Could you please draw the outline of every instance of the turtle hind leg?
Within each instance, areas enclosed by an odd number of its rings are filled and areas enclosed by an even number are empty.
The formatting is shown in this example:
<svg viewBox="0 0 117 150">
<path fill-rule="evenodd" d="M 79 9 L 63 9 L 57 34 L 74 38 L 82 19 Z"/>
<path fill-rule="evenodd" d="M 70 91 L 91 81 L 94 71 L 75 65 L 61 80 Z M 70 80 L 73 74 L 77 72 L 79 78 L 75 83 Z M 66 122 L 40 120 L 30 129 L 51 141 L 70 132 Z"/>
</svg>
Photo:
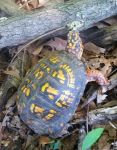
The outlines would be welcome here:
<svg viewBox="0 0 117 150">
<path fill-rule="evenodd" d="M 106 85 L 104 86 L 109 85 L 109 82 L 107 78 L 105 77 L 104 76 L 99 70 L 94 70 L 88 69 L 86 70 L 87 74 L 87 82 L 94 81 L 96 81 L 99 85 L 103 86 Z"/>
</svg>

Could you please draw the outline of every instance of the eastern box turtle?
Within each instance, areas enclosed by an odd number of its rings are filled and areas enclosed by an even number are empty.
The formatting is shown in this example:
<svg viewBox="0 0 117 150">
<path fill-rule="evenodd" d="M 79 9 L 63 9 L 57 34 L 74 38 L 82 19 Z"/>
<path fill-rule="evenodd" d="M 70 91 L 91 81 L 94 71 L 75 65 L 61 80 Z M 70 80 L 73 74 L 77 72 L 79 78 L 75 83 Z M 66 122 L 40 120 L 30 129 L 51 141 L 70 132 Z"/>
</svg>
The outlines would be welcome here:
<svg viewBox="0 0 117 150">
<path fill-rule="evenodd" d="M 19 88 L 18 93 L 19 100 L 18 101 L 18 108 L 21 119 L 36 133 L 40 135 L 48 135 L 54 138 L 59 137 L 62 135 L 65 128 L 67 124 L 73 115 L 77 107 L 81 97 L 82 96 L 87 82 L 87 78 L 86 74 L 88 74 L 88 78 L 92 80 L 97 80 L 99 84 L 103 85 L 107 84 L 107 80 L 102 76 L 98 76 L 92 71 L 86 71 L 86 67 L 80 59 L 82 55 L 83 49 L 82 42 L 79 36 L 79 32 L 74 28 L 68 33 L 68 37 L 66 51 L 51 52 L 49 56 L 40 60 L 30 71 L 26 76 Z"/>
</svg>

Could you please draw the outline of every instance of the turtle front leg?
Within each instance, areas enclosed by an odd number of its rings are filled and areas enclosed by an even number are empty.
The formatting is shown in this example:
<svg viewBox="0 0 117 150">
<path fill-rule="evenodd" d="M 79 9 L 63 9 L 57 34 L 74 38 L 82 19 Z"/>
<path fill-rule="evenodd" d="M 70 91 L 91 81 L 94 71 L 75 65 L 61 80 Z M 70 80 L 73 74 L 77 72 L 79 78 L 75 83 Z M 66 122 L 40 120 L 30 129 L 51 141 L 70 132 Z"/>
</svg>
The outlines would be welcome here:
<svg viewBox="0 0 117 150">
<path fill-rule="evenodd" d="M 95 81 L 100 85 L 101 85 L 103 93 L 104 91 L 105 93 L 105 87 L 109 85 L 109 82 L 107 78 L 105 77 L 104 76 L 99 70 L 92 70 L 88 68 L 87 67 L 86 73 L 87 71 L 87 82 L 94 81 Z"/>
</svg>

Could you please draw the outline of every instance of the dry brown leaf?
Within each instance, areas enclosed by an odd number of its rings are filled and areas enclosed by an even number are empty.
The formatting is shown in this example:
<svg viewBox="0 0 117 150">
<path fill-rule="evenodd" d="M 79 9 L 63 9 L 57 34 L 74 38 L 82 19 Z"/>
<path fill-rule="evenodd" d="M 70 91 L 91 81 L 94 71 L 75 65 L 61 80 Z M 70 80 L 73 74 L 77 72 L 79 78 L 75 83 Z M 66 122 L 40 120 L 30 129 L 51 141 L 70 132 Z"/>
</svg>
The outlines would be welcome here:
<svg viewBox="0 0 117 150">
<path fill-rule="evenodd" d="M 101 150 L 106 146 L 108 142 L 107 141 L 108 137 L 109 138 L 108 134 L 104 133 L 101 137 L 98 142 L 98 148 Z"/>
<path fill-rule="evenodd" d="M 46 136 L 42 136 L 39 138 L 39 142 L 41 145 L 50 144 L 48 143 L 53 143 L 53 140 Z"/>
<path fill-rule="evenodd" d="M 107 76 L 111 71 L 112 67 L 112 63 L 111 65 L 112 60 L 110 59 L 106 59 L 103 55 L 99 57 L 89 58 L 88 59 L 88 66 L 92 69 L 99 69 L 102 73 L 102 74 Z"/>
<path fill-rule="evenodd" d="M 97 46 L 91 42 L 87 42 L 89 43 L 84 44 L 84 50 L 94 52 L 92 53 L 98 54 L 106 52 L 105 51 L 105 49 Z"/>
<path fill-rule="evenodd" d="M 20 9 L 23 8 L 29 11 L 33 9 L 34 9 L 38 8 L 39 2 L 38 0 L 19 0 L 15 2 L 19 5 Z"/>
<path fill-rule="evenodd" d="M 50 0 L 19 0 L 21 1 L 17 1 L 17 5 L 18 4 L 20 8 L 23 8 L 29 11 L 34 10 L 32 9 L 37 9 L 37 8 L 45 6 Z"/>
<path fill-rule="evenodd" d="M 42 50 L 43 49 L 43 45 L 40 46 L 33 51 L 32 53 L 34 56 L 38 56 Z"/>
<path fill-rule="evenodd" d="M 30 0 L 29 6 L 30 4 L 32 7 L 32 9 L 34 9 L 38 8 L 39 4 L 39 0 Z"/>
<path fill-rule="evenodd" d="M 46 5 L 46 3 L 47 3 L 51 0 L 38 0 L 39 2 L 39 3 L 38 7 L 42 7 Z"/>
</svg>

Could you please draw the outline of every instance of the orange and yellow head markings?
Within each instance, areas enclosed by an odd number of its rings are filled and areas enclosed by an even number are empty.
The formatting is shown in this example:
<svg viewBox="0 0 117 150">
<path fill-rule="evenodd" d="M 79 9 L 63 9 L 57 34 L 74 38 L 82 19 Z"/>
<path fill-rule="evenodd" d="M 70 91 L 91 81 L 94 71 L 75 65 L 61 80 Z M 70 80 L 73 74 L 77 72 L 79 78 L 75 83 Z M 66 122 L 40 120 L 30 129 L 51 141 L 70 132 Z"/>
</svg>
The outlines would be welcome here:
<svg viewBox="0 0 117 150">
<path fill-rule="evenodd" d="M 77 44 L 79 41 L 79 37 L 78 32 L 76 32 L 70 31 L 68 35 L 68 39 L 67 48 L 70 49 L 75 49 L 77 45 Z"/>
<path fill-rule="evenodd" d="M 45 109 L 36 105 L 37 104 L 31 104 L 30 109 L 32 113 L 43 113 Z"/>
<path fill-rule="evenodd" d="M 61 61 L 60 60 L 57 56 L 54 57 L 52 57 L 49 59 L 51 63 L 52 62 L 54 64 L 56 64 Z"/>
<path fill-rule="evenodd" d="M 25 85 L 23 85 L 21 89 L 21 91 L 26 95 L 24 96 L 29 96 L 31 91 L 30 88 Z"/>
<path fill-rule="evenodd" d="M 67 49 L 66 50 L 71 53 L 75 55 L 78 59 L 82 59 L 81 58 L 83 51 L 83 46 L 82 41 L 79 35 L 79 32 L 77 31 L 72 31 L 74 30 L 70 31 L 68 34 L 67 47 Z"/>
</svg>

